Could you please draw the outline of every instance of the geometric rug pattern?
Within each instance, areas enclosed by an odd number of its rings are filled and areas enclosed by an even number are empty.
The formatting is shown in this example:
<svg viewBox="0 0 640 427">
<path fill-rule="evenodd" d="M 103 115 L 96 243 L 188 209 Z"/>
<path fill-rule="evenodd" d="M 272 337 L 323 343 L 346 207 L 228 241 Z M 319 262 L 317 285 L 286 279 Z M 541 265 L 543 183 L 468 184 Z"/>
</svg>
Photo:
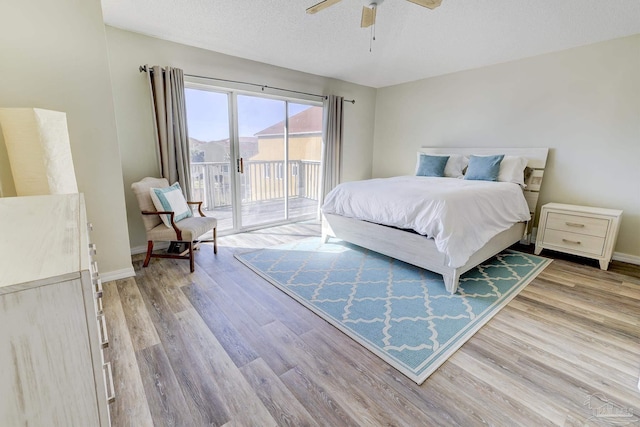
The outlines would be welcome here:
<svg viewBox="0 0 640 427">
<path fill-rule="evenodd" d="M 548 265 L 549 259 L 508 249 L 462 275 L 457 293 L 452 295 L 446 291 L 442 276 L 426 270 L 337 239 L 331 239 L 325 244 L 315 237 L 292 243 L 235 255 L 238 260 L 391 365 L 419 385 Z"/>
</svg>

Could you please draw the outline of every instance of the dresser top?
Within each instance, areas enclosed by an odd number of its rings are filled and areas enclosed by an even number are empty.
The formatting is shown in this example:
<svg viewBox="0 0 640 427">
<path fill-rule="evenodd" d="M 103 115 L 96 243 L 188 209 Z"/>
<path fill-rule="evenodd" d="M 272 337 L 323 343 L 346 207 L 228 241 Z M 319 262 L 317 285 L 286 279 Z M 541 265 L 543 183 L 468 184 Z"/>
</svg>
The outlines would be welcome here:
<svg viewBox="0 0 640 427">
<path fill-rule="evenodd" d="M 89 267 L 87 223 L 83 195 L 77 194 L 0 198 L 0 235 L 2 239 L 0 246 L 0 288 L 49 278 L 77 273 Z"/>
</svg>

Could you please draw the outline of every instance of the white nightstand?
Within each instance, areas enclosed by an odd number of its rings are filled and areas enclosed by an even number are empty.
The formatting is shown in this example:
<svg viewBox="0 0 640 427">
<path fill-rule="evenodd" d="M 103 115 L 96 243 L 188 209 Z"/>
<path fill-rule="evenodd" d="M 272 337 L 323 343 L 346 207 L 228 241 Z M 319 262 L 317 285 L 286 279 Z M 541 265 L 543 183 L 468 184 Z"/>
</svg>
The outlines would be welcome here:
<svg viewBox="0 0 640 427">
<path fill-rule="evenodd" d="M 609 209 L 554 203 L 549 203 L 542 206 L 535 247 L 535 254 L 539 254 L 544 248 L 599 260 L 600 268 L 606 270 L 611 259 L 619 229 L 622 210 Z"/>
</svg>

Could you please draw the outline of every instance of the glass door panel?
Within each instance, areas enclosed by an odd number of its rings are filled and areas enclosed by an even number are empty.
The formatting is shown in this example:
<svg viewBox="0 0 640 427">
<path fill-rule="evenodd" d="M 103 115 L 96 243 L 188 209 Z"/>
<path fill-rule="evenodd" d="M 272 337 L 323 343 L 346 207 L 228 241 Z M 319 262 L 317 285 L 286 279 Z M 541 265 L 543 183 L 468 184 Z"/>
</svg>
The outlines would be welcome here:
<svg viewBox="0 0 640 427">
<path fill-rule="evenodd" d="M 235 228 L 233 211 L 232 206 L 234 198 L 232 180 L 230 128 L 229 111 L 229 94 L 225 93 L 189 88 L 185 88 L 185 97 L 187 113 L 187 119 L 191 156 L 191 166 L 192 196 L 193 200 L 203 201 L 202 210 L 208 216 L 216 217 L 218 221 L 218 231 L 229 231 Z"/>
<path fill-rule="evenodd" d="M 288 183 L 286 149 L 286 102 L 284 101 L 245 95 L 237 95 L 238 149 L 239 159 L 238 163 L 241 216 L 241 227 L 254 227 L 259 225 L 284 221 L 287 217 L 286 207 L 287 201 L 286 187 Z"/>
<path fill-rule="evenodd" d="M 323 107 L 288 102 L 288 158 L 289 190 L 288 217 L 292 220 L 314 218 L 318 216 L 320 167 L 322 143 L 322 123 Z"/>
</svg>

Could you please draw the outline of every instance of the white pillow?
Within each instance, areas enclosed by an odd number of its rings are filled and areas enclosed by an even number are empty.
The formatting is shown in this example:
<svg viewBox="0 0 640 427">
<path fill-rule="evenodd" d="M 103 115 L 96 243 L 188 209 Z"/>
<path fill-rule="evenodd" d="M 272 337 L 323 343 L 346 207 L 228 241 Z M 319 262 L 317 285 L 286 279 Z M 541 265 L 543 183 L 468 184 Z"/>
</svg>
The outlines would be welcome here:
<svg viewBox="0 0 640 427">
<path fill-rule="evenodd" d="M 444 175 L 448 177 L 459 178 L 463 178 L 464 174 L 463 173 L 469 162 L 469 158 L 465 156 L 458 154 L 451 154 L 444 171 Z"/>
<path fill-rule="evenodd" d="M 463 173 L 464 169 L 467 167 L 469 160 L 468 158 L 462 155 L 458 154 L 435 154 L 437 155 L 421 152 L 417 152 L 417 157 L 416 168 L 414 174 L 417 174 L 418 169 L 420 165 L 420 155 L 423 154 L 435 156 L 450 156 L 446 164 L 444 171 L 444 177 L 463 178 L 464 174 Z"/>
<path fill-rule="evenodd" d="M 518 184 L 524 188 L 526 187 L 524 180 L 524 171 L 529 159 L 524 157 L 514 156 L 504 156 L 504 157 L 500 165 L 500 169 L 498 177 L 498 181 L 503 182 L 510 182 Z"/>
<path fill-rule="evenodd" d="M 170 211 L 174 212 L 174 221 L 177 222 L 193 215 L 184 197 L 178 181 L 171 186 L 162 188 L 151 188 L 150 193 L 153 203 L 157 211 Z M 163 222 L 167 227 L 171 227 L 171 219 L 170 215 L 159 215 Z"/>
</svg>

